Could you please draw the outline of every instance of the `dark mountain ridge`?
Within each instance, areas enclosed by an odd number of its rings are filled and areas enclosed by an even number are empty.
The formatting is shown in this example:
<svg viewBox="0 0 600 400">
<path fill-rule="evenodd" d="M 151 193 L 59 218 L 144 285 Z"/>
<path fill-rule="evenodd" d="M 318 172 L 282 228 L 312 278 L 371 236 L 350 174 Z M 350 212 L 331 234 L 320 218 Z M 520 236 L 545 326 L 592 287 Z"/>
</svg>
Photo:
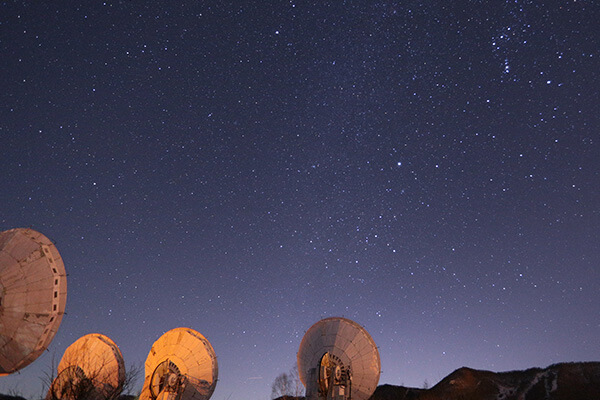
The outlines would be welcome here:
<svg viewBox="0 0 600 400">
<path fill-rule="evenodd" d="M 456 370 L 447 376 L 430 389 L 420 389 L 386 384 L 378 386 L 370 400 L 600 400 L 600 362 L 575 362 L 554 364 L 546 368 L 532 368 L 525 370 L 502 372 L 494 372 L 463 367 Z M 276 400 L 301 400 L 305 398 L 284 396 Z"/>
</svg>

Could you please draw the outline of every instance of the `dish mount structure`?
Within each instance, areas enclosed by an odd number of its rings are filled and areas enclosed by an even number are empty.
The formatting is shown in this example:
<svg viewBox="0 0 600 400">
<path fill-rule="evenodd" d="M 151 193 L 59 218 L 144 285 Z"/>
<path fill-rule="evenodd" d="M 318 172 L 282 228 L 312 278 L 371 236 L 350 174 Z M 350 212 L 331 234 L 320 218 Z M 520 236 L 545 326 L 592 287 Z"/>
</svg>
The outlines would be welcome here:
<svg viewBox="0 0 600 400">
<path fill-rule="evenodd" d="M 218 377 L 218 367 L 216 355 L 209 341 L 198 332 L 189 328 L 175 328 L 165 333 L 153 344 L 145 364 L 145 380 L 139 400 L 208 400 L 214 391 Z"/>
<path fill-rule="evenodd" d="M 25 367 L 38 358 L 49 345 L 57 332 L 63 317 L 66 304 L 67 286 L 66 273 L 62 259 L 55 245 L 44 235 L 31 229 L 17 228 L 0 232 L 0 376 L 11 374 Z"/>
<path fill-rule="evenodd" d="M 339 317 L 325 318 L 311 326 L 302 339 L 297 357 L 300 378 L 306 388 L 306 400 L 366 400 L 372 395 L 376 388 L 380 377 L 380 360 L 379 353 L 374 341 L 366 330 L 354 321 Z"/>
</svg>

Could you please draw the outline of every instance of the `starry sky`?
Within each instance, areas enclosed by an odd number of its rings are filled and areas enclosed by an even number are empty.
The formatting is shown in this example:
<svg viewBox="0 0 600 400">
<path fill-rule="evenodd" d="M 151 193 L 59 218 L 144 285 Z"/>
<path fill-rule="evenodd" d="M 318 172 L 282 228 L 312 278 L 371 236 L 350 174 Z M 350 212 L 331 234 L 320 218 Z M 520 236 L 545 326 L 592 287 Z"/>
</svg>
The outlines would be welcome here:
<svg viewBox="0 0 600 400">
<path fill-rule="evenodd" d="M 434 2 L 406 1 L 232 1 L 167 3 L 132 1 L 112 2 L 1 2 L 0 16 L 0 230 L 30 226 L 55 241 L 68 273 L 67 313 L 48 352 L 23 371 L 0 381 L 2 391 L 15 390 L 32 398 L 41 394 L 44 376 L 71 343 L 87 333 L 104 333 L 118 344 L 128 365 L 142 365 L 154 341 L 171 328 L 186 326 L 199 331 L 212 343 L 219 361 L 219 380 L 213 399 L 269 399 L 274 377 L 293 368 L 303 333 L 322 317 L 345 316 L 365 326 L 379 347 L 382 364 L 381 383 L 421 387 L 425 381 L 432 385 L 460 366 L 501 371 L 572 361 L 599 360 L 600 314 L 600 41 L 598 4 L 589 0 L 541 2 L 527 0 Z"/>
</svg>

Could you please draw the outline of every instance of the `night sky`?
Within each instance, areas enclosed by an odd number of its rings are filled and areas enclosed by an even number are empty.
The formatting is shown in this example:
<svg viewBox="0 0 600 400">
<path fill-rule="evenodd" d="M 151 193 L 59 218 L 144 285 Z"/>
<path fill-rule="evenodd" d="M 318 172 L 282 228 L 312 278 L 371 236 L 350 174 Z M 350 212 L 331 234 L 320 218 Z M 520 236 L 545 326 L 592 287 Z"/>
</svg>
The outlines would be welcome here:
<svg viewBox="0 0 600 400">
<path fill-rule="evenodd" d="M 421 387 L 433 384 L 460 366 L 499 371 L 546 366 L 554 362 L 600 360 L 600 30 L 600 5 L 589 0 L 542 2 L 528 0 L 429 2 L 407 0 L 398 2 L 190 1 L 181 4 L 134 1 L 112 2 L 0 2 L 0 230 L 30 226 L 54 240 L 63 258 L 68 275 L 67 313 L 48 352 L 20 373 L 0 380 L 0 392 L 16 389 L 29 398 L 41 395 L 44 376 L 72 342 L 87 333 L 104 333 L 118 344 L 128 365 L 142 365 L 154 341 L 171 328 L 183 326 L 198 330 L 212 343 L 219 361 L 219 381 L 212 399 L 269 399 L 274 377 L 293 368 L 303 333 L 322 317 L 343 316 L 362 324 L 378 344 L 382 363 L 381 383 Z"/>
</svg>

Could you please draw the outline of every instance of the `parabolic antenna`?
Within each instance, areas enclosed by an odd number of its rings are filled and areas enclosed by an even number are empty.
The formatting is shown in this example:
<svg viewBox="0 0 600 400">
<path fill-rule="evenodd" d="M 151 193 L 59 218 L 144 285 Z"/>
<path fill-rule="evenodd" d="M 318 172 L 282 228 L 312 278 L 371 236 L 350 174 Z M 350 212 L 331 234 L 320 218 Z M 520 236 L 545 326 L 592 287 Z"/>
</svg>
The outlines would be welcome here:
<svg viewBox="0 0 600 400">
<path fill-rule="evenodd" d="M 117 345 L 109 337 L 99 334 L 88 334 L 77 340 L 66 349 L 57 369 L 57 376 L 52 383 L 46 399 L 51 400 L 71 400 L 84 399 L 97 400 L 116 399 L 121 393 L 125 379 L 125 367 L 122 355 Z"/>
<path fill-rule="evenodd" d="M 61 256 L 52 242 L 45 235 L 30 229 L 17 228 L 0 233 L 0 376 L 9 374 L 21 369 L 33 362 L 48 346 L 57 332 L 65 310 L 67 286 L 65 269 Z"/>
<path fill-rule="evenodd" d="M 302 339 L 297 356 L 299 377 L 306 387 L 306 400 L 339 399 L 366 400 L 372 395 L 376 388 L 380 377 L 380 360 L 379 353 L 374 341 L 366 330 L 358 324 L 348 319 L 339 317 L 325 318 L 311 326 Z"/>
<path fill-rule="evenodd" d="M 169 400 L 173 399 L 182 400 L 208 400 L 214 391 L 218 376 L 218 367 L 216 355 L 209 341 L 200 333 L 189 328 L 176 328 L 165 333 L 153 344 L 145 364 L 145 379 L 142 391 L 140 395 L 140 400 Z"/>
</svg>

